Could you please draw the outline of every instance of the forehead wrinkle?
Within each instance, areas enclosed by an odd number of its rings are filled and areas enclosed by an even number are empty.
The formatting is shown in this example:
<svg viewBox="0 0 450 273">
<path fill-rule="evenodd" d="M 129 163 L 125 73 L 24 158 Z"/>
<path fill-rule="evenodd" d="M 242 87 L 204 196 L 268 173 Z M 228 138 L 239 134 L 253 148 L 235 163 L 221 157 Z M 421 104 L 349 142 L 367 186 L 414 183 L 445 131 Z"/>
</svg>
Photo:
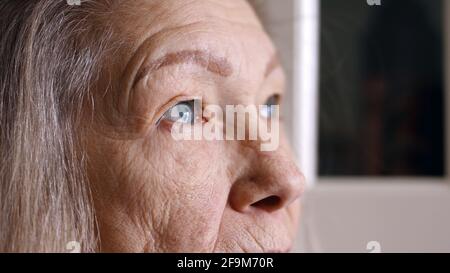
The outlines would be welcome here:
<svg viewBox="0 0 450 273">
<path fill-rule="evenodd" d="M 232 75 L 233 69 L 231 65 L 227 59 L 214 56 L 206 51 L 200 50 L 183 50 L 177 52 L 169 53 L 157 60 L 152 62 L 148 65 L 144 66 L 141 70 L 137 75 L 135 82 L 137 82 L 141 79 L 147 75 L 164 67 L 168 66 L 184 64 L 195 64 L 204 68 L 208 71 L 223 77 L 228 77 Z"/>
</svg>

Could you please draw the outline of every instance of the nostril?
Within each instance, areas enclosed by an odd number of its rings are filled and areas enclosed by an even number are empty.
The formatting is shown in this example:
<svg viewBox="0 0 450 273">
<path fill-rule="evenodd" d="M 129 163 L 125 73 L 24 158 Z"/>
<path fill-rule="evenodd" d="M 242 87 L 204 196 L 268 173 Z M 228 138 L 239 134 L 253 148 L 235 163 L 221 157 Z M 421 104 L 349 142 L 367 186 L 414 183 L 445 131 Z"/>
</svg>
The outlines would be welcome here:
<svg viewBox="0 0 450 273">
<path fill-rule="evenodd" d="M 254 207 L 265 210 L 270 212 L 278 209 L 279 208 L 280 208 L 282 201 L 280 197 L 275 195 L 271 195 L 252 204 L 250 205 L 253 207 Z"/>
</svg>

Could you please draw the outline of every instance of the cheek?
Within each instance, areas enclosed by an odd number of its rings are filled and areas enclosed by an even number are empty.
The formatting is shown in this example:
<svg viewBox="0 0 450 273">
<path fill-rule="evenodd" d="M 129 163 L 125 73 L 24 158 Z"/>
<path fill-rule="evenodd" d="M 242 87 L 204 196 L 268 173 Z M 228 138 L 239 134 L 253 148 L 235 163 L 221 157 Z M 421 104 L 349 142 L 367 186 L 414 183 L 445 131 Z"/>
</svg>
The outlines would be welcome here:
<svg viewBox="0 0 450 273">
<path fill-rule="evenodd" d="M 152 221 L 148 225 L 151 234 L 164 234 L 152 240 L 158 242 L 155 249 L 148 249 L 152 251 L 162 250 L 167 251 L 212 251 L 218 232 L 223 212 L 226 205 L 230 184 L 226 171 L 226 162 L 221 151 L 221 144 L 217 142 L 191 141 L 174 141 L 163 130 L 154 133 L 152 138 L 148 138 L 137 146 L 136 153 L 140 153 L 133 167 L 135 173 L 145 170 L 142 174 L 133 177 L 139 177 L 139 181 L 132 182 L 141 186 L 139 191 L 143 202 L 132 212 L 146 221 Z M 146 216 L 140 216 L 143 212 Z"/>
</svg>

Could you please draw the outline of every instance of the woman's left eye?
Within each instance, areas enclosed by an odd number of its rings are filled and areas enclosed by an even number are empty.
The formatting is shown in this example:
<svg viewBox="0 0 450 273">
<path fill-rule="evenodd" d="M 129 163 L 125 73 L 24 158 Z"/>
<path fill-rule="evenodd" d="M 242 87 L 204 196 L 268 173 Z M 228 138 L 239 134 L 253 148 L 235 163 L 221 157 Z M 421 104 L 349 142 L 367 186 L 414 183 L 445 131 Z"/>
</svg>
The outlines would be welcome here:
<svg viewBox="0 0 450 273">
<path fill-rule="evenodd" d="M 273 106 L 279 105 L 280 100 L 280 96 L 278 95 L 274 95 L 270 97 L 269 97 L 264 105 L 266 107 L 262 107 L 260 110 L 260 115 L 265 118 L 269 118 L 273 116 L 274 114 L 274 108 Z"/>
<path fill-rule="evenodd" d="M 195 100 L 191 100 L 189 101 L 184 101 L 177 104 L 173 106 L 167 111 L 164 114 L 161 119 L 161 120 L 165 120 L 173 123 L 178 122 L 185 124 L 194 124 L 195 120 L 196 120 L 195 105 Z"/>
</svg>

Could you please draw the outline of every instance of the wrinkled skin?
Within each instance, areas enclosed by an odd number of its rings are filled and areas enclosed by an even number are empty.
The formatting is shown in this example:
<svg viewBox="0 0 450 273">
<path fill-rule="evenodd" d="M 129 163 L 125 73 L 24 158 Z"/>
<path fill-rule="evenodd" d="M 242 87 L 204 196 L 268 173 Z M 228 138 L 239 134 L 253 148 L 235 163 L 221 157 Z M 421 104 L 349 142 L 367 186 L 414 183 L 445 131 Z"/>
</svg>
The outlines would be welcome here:
<svg viewBox="0 0 450 273">
<path fill-rule="evenodd" d="M 201 96 L 204 104 L 225 104 L 261 105 L 273 94 L 282 94 L 284 86 L 284 75 L 281 67 L 276 67 L 267 76 L 264 69 L 276 51 L 249 4 L 242 0 L 224 1 L 220 0 L 126 1 L 127 5 L 117 5 L 112 13 L 114 30 L 124 35 L 123 43 L 127 48 L 111 58 L 109 73 L 117 88 L 101 97 L 96 103 L 104 118 L 95 120 L 96 124 L 88 133 L 89 176 L 92 186 L 99 229 L 101 252 L 276 252 L 287 251 L 291 248 L 299 217 L 299 198 L 303 190 L 303 177 L 295 165 L 284 132 L 280 132 L 280 147 L 274 152 L 260 152 L 260 141 L 175 141 L 170 135 L 170 125 L 164 121 L 156 123 L 164 112 L 177 101 Z M 233 71 L 225 76 L 214 73 L 194 63 L 168 65 L 141 78 L 133 84 L 142 65 L 172 52 L 197 49 L 204 50 L 227 60 Z"/>
</svg>

